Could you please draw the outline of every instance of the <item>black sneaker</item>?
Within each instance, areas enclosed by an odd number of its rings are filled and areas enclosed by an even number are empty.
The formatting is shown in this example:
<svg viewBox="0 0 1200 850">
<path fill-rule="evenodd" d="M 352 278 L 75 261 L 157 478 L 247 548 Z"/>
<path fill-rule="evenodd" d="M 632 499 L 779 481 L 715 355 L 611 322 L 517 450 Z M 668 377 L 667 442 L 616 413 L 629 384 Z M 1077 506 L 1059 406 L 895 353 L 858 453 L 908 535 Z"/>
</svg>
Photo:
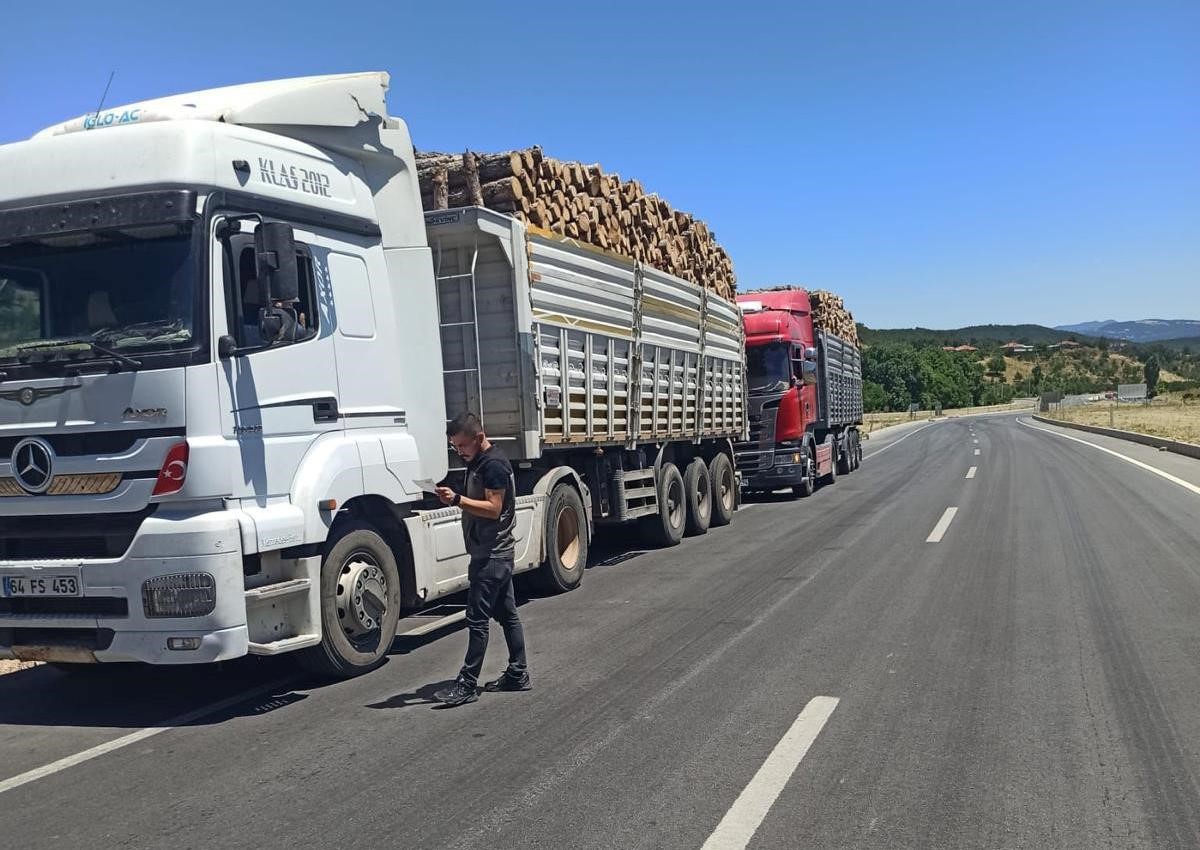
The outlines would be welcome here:
<svg viewBox="0 0 1200 850">
<path fill-rule="evenodd" d="M 460 679 L 448 687 L 435 693 L 434 699 L 448 706 L 458 706 L 478 700 L 478 694 L 476 688 L 467 684 Z"/>
<path fill-rule="evenodd" d="M 484 688 L 485 692 L 511 692 L 531 690 L 531 681 L 528 673 L 524 672 L 519 676 L 513 676 L 507 671 L 498 678 L 485 684 Z"/>
</svg>

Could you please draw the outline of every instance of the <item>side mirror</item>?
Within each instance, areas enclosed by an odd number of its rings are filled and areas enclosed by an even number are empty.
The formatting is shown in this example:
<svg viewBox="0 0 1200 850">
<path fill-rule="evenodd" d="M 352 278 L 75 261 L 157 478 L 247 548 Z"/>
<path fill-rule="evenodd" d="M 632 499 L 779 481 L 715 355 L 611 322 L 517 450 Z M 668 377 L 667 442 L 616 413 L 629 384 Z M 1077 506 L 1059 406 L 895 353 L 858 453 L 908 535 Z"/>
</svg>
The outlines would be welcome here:
<svg viewBox="0 0 1200 850">
<path fill-rule="evenodd" d="M 221 360 L 228 359 L 234 355 L 237 349 L 237 344 L 235 339 L 230 335 L 222 335 L 218 341 L 218 355 Z"/>
<path fill-rule="evenodd" d="M 805 360 L 814 361 L 818 358 L 818 350 L 814 347 L 805 347 L 803 356 Z"/>
<path fill-rule="evenodd" d="M 288 224 L 276 222 L 264 222 L 255 230 L 255 246 L 256 276 L 263 287 L 267 303 L 275 301 L 291 302 L 299 299 L 299 281 L 293 228 Z"/>
<path fill-rule="evenodd" d="M 802 382 L 807 385 L 815 385 L 817 382 L 817 364 L 811 360 L 807 360 L 803 362 L 801 369 L 802 377 Z"/>
</svg>

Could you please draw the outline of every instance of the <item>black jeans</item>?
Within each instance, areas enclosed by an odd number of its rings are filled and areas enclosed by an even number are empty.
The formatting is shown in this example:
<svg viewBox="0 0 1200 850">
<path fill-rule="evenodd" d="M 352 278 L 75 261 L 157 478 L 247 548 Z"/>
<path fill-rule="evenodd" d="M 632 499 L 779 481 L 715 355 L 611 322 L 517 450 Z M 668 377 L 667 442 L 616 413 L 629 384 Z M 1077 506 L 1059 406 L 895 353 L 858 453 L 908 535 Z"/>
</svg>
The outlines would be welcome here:
<svg viewBox="0 0 1200 850">
<path fill-rule="evenodd" d="M 513 558 L 509 557 L 472 558 L 469 567 L 469 589 L 466 616 L 469 634 L 468 648 L 460 677 L 468 686 L 475 686 L 481 671 L 489 639 L 490 620 L 494 619 L 502 626 L 509 653 L 508 673 L 519 677 L 526 672 L 526 657 L 524 636 L 515 601 L 513 586 Z"/>
</svg>

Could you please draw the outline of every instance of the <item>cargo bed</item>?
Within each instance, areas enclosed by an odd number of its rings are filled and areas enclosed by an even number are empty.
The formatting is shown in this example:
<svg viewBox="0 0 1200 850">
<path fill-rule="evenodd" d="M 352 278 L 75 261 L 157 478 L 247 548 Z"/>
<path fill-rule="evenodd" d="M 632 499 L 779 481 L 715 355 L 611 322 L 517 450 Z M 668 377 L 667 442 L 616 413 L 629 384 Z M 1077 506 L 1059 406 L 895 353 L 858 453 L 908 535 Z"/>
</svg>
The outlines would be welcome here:
<svg viewBox="0 0 1200 850">
<path fill-rule="evenodd" d="M 478 207 L 427 212 L 425 218 L 437 281 L 447 415 L 467 410 L 479 413 L 488 432 L 514 460 L 534 460 L 553 448 L 579 448 L 712 438 L 742 439 L 745 430 L 743 330 L 736 305 L 681 279 L 577 241 L 527 227 L 518 220 Z"/>
<path fill-rule="evenodd" d="M 862 386 L 862 354 L 853 344 L 830 332 L 818 330 L 816 334 L 819 377 L 817 384 L 819 397 L 819 417 L 815 423 L 816 427 L 824 429 L 862 423 L 863 409 Z"/>
</svg>

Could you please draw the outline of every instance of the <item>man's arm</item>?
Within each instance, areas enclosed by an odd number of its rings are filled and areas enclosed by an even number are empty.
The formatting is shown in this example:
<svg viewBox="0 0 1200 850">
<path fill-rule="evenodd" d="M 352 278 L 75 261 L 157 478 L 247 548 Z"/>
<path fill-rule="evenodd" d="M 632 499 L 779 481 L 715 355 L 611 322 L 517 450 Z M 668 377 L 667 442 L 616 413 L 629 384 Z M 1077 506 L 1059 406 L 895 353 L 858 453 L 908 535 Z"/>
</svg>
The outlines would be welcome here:
<svg viewBox="0 0 1200 850">
<path fill-rule="evenodd" d="M 490 520 L 498 519 L 502 511 L 505 493 L 504 489 L 485 489 L 485 499 L 471 499 L 464 496 L 459 501 L 459 507 L 464 511 L 478 517 Z"/>
</svg>

